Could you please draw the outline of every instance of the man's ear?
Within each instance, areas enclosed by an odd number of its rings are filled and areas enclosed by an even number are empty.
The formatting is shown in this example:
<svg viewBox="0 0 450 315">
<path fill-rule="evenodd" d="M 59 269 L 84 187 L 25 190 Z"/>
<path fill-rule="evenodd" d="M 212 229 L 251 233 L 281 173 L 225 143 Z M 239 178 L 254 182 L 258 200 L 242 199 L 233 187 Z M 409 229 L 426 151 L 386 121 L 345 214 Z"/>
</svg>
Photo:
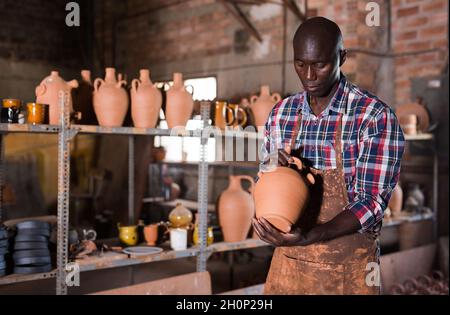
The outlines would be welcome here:
<svg viewBox="0 0 450 315">
<path fill-rule="evenodd" d="M 341 51 L 340 49 L 340 61 L 339 65 L 340 67 L 343 66 L 346 60 L 347 56 L 347 51 L 346 49 L 342 49 Z"/>
</svg>

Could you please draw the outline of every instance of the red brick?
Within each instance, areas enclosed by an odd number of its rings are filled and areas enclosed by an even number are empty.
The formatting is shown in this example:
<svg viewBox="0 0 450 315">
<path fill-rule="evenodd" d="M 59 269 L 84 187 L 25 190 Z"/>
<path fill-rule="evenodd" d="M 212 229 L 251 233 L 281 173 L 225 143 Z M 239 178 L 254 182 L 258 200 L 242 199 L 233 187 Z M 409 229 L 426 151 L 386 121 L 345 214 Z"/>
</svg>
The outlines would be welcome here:
<svg viewBox="0 0 450 315">
<path fill-rule="evenodd" d="M 440 35 L 445 36 L 447 32 L 446 29 L 446 27 L 442 25 L 443 26 L 439 25 L 440 26 L 435 26 L 426 28 L 420 31 L 420 37 L 429 37 L 437 35 Z"/>
<path fill-rule="evenodd" d="M 422 7 L 422 11 L 427 13 L 437 11 L 444 10 L 445 8 L 445 2 L 443 1 L 433 1 L 430 3 L 424 3 Z"/>
<path fill-rule="evenodd" d="M 408 31 L 398 34 L 395 38 L 395 39 L 400 41 L 403 40 L 407 40 L 416 39 L 417 37 L 417 31 Z"/>
<path fill-rule="evenodd" d="M 416 14 L 419 12 L 419 6 L 413 6 L 413 7 L 398 9 L 397 12 L 397 17 L 404 17 Z"/>
</svg>

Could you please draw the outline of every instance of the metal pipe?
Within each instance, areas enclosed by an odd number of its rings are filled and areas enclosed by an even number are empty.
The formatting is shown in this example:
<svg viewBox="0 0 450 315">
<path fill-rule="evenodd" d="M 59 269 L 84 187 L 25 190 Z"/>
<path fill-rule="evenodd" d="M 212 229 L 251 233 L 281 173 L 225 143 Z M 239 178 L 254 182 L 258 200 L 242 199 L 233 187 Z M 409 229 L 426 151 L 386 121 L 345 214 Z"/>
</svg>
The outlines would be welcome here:
<svg viewBox="0 0 450 315">
<path fill-rule="evenodd" d="M 128 157 L 128 180 L 129 178 L 128 187 L 129 187 L 128 192 L 128 220 L 131 225 L 135 223 L 134 202 L 134 194 L 135 188 L 134 186 L 135 176 L 134 172 L 135 168 L 135 154 L 134 150 L 135 146 L 135 139 L 133 135 L 128 137 L 129 143 L 128 150 L 129 148 Z"/>
</svg>

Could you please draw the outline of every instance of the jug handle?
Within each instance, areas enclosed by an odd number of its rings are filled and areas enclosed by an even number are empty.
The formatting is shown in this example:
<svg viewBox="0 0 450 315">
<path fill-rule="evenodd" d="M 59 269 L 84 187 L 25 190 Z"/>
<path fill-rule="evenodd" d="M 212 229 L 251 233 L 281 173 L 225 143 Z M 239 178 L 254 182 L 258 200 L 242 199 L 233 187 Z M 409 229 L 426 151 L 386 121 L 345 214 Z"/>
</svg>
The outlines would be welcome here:
<svg viewBox="0 0 450 315">
<path fill-rule="evenodd" d="M 238 123 L 243 127 L 247 122 L 247 120 L 248 120 L 246 111 L 241 107 L 238 107 L 238 113 L 239 111 L 242 112 L 243 116 L 244 117 L 242 122 Z"/>
<path fill-rule="evenodd" d="M 95 92 L 98 92 L 101 85 L 103 85 L 105 83 L 103 79 L 99 78 L 97 78 L 94 82 L 94 88 Z"/>
<path fill-rule="evenodd" d="M 252 97 L 251 95 L 250 102 L 252 104 L 253 104 L 258 100 L 258 96 L 254 95 Z"/>
<path fill-rule="evenodd" d="M 227 126 L 230 126 L 234 124 L 235 119 L 234 114 L 232 109 L 227 105 L 223 107 L 223 112 L 222 114 L 225 119 L 225 122 Z M 231 120 L 229 123 L 228 121 L 229 113 L 231 113 L 230 118 L 231 116 Z"/>
<path fill-rule="evenodd" d="M 185 87 L 187 92 L 191 94 L 192 97 L 194 94 L 194 87 L 192 85 L 188 85 Z M 187 89 L 189 86 L 192 90 L 192 92 L 189 92 Z"/>
<path fill-rule="evenodd" d="M 127 82 L 125 80 L 121 80 L 119 81 L 118 81 L 116 86 L 117 88 L 121 88 L 122 86 L 126 86 Z"/>
<path fill-rule="evenodd" d="M 45 84 L 43 83 L 36 87 L 35 91 L 36 95 L 36 96 L 40 96 L 44 95 L 47 89 Z"/>
<path fill-rule="evenodd" d="M 76 80 L 72 80 L 66 83 L 72 88 L 78 88 L 79 86 L 78 81 Z"/>
<path fill-rule="evenodd" d="M 251 185 L 249 190 L 252 195 L 253 197 L 253 195 L 255 184 L 253 177 L 246 175 L 241 175 L 239 176 L 238 176 L 240 180 L 247 180 L 249 181 Z"/>
<path fill-rule="evenodd" d="M 273 101 L 277 103 L 282 99 L 279 93 L 273 93 L 272 96 Z"/>
<path fill-rule="evenodd" d="M 131 87 L 132 85 L 132 91 L 137 92 L 138 89 L 140 85 L 140 83 L 139 79 L 136 79 L 132 80 Z"/>
<path fill-rule="evenodd" d="M 292 162 L 289 163 L 291 164 L 295 164 L 299 171 L 300 169 L 300 171 L 304 170 L 304 167 L 303 163 L 300 159 L 296 157 L 292 157 Z M 314 185 L 315 183 L 315 179 L 313 174 L 308 172 L 309 173 L 305 176 L 307 181 L 309 184 Z M 289 155 L 291 151 L 291 149 L 290 145 L 285 146 L 285 150 Z"/>
</svg>

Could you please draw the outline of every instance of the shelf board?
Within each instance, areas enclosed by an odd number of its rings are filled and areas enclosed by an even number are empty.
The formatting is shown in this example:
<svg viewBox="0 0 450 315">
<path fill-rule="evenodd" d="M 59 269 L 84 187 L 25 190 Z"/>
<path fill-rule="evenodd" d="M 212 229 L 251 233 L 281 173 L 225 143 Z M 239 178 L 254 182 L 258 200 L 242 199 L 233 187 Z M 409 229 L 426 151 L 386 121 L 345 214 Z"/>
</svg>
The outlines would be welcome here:
<svg viewBox="0 0 450 315">
<path fill-rule="evenodd" d="M 23 133 L 52 133 L 56 134 L 59 130 L 59 126 L 55 125 L 43 125 L 21 124 L 16 124 L 0 123 L 0 132 Z"/>
<path fill-rule="evenodd" d="M 402 224 L 406 222 L 415 222 L 427 220 L 430 220 L 434 218 L 434 214 L 418 214 L 416 215 L 407 215 L 398 217 L 394 217 L 383 221 L 383 227 L 388 227 L 397 226 Z"/>
<path fill-rule="evenodd" d="M 111 252 L 105 253 L 101 256 L 90 256 L 84 259 L 79 259 L 75 262 L 79 264 L 81 272 L 112 268 L 122 267 L 135 265 L 159 261 L 170 260 L 189 257 L 197 256 L 199 252 L 199 248 L 192 247 L 185 250 L 178 251 L 168 250 L 162 252 L 158 254 L 153 254 L 142 256 L 133 256 L 122 253 Z"/>
<path fill-rule="evenodd" d="M 126 135 L 141 135 L 162 136 L 166 136 L 177 135 L 187 137 L 193 137 L 200 132 L 192 130 L 182 130 L 176 131 L 173 129 L 155 129 L 157 128 L 149 129 L 144 128 L 124 127 L 106 127 L 91 125 L 72 125 L 71 127 L 76 130 L 80 133 L 85 134 L 103 134 Z"/>
<path fill-rule="evenodd" d="M 434 139 L 434 135 L 430 133 L 421 133 L 423 134 L 409 135 L 405 134 L 405 140 L 410 141 L 430 140 L 432 140 Z"/>
<path fill-rule="evenodd" d="M 158 203 L 162 205 L 167 206 L 176 207 L 177 204 L 180 203 L 187 208 L 192 209 L 198 210 L 199 205 L 197 201 L 178 199 L 171 201 L 164 201 L 164 199 L 160 197 L 149 197 L 143 199 L 143 203 Z M 207 206 L 208 211 L 215 211 L 215 204 L 208 204 L 208 208 Z"/>
<path fill-rule="evenodd" d="M 0 285 L 5 285 L 18 283 L 31 281 L 47 279 L 55 278 L 56 276 L 56 269 L 48 273 L 31 274 L 27 275 L 19 274 L 13 274 L 2 277 L 0 277 Z"/>
<path fill-rule="evenodd" d="M 228 243 L 226 242 L 220 242 L 211 244 L 207 249 L 213 252 L 221 252 L 237 250 L 246 249 L 257 248 L 259 247 L 270 246 L 270 244 L 264 242 L 258 239 L 246 239 L 246 240 L 239 242 Z"/>
</svg>

